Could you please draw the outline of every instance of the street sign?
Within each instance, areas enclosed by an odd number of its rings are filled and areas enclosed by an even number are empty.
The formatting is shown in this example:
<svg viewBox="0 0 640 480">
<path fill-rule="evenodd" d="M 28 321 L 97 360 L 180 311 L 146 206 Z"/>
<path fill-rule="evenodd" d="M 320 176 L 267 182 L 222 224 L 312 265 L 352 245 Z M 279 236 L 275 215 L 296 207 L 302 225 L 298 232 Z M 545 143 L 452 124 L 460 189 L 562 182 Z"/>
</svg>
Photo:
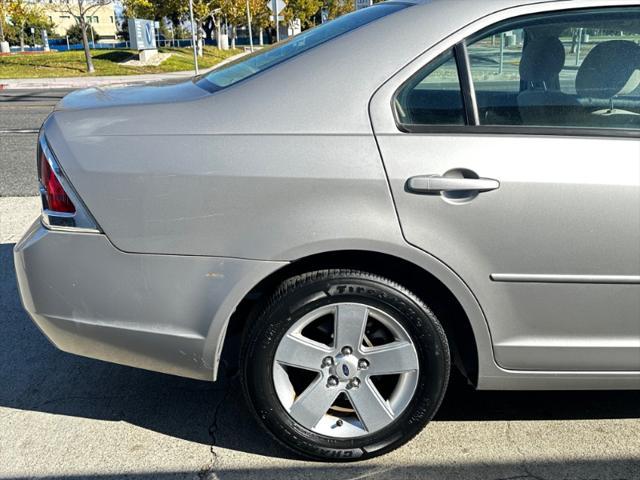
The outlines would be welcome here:
<svg viewBox="0 0 640 480">
<path fill-rule="evenodd" d="M 156 49 L 156 37 L 154 21 L 150 20 L 136 19 L 129 19 L 128 23 L 131 48 L 135 50 L 143 50 Z"/>
<path fill-rule="evenodd" d="M 372 0 L 355 0 L 355 9 L 357 10 L 361 9 L 366 8 L 372 5 Z"/>
<path fill-rule="evenodd" d="M 286 9 L 286 3 L 282 0 L 276 0 L 269 2 L 267 5 L 269 9 L 273 12 L 274 5 L 275 5 L 277 12 L 275 13 L 280 14 L 285 7 Z"/>
</svg>

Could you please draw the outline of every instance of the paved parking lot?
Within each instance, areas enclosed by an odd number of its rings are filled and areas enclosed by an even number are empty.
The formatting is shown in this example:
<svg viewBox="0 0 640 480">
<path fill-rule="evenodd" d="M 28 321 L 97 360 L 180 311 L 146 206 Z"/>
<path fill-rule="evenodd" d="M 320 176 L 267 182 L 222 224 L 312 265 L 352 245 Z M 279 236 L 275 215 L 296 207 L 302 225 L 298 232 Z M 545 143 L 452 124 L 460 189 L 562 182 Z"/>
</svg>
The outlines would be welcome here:
<svg viewBox="0 0 640 480">
<path fill-rule="evenodd" d="M 422 479 L 624 480 L 640 479 L 640 392 L 475 392 L 457 381 L 449 392 L 438 418 L 410 444 L 387 456 L 366 463 L 334 465 L 297 461 L 272 441 L 256 425 L 245 409 L 237 379 L 223 374 L 221 383 L 211 384 L 112 365 L 63 353 L 52 347 L 22 311 L 15 284 L 12 249 L 24 229 L 38 214 L 37 198 L 0 198 L 0 479 L 52 478 L 57 479 L 249 479 L 299 479 L 345 480 Z"/>
</svg>

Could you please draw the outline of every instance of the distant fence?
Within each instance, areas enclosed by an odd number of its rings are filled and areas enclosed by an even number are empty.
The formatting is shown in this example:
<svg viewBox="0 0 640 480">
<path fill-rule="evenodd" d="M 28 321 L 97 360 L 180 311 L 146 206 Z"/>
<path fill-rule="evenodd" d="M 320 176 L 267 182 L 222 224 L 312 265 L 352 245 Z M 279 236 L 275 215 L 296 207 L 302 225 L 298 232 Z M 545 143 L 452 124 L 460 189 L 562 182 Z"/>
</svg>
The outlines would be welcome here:
<svg viewBox="0 0 640 480">
<path fill-rule="evenodd" d="M 49 40 L 49 46 L 52 51 L 59 51 L 80 50 L 84 49 L 82 43 L 67 43 L 65 38 L 53 38 Z M 107 41 L 103 40 L 94 42 L 89 41 L 90 49 L 130 49 L 130 42 L 126 41 Z M 158 46 L 162 48 L 166 47 L 177 48 L 192 48 L 192 39 L 159 39 Z M 245 46 L 250 44 L 248 36 L 239 35 L 236 41 L 236 46 Z M 32 46 L 25 45 L 24 52 L 42 52 L 45 48 L 41 45 Z M 213 46 L 217 46 L 216 39 L 205 39 L 205 45 Z M 11 52 L 21 52 L 20 46 L 11 46 Z M 270 43 L 271 37 L 265 33 L 264 38 L 264 43 Z M 254 45 L 258 45 L 260 39 L 256 36 L 253 40 Z"/>
</svg>

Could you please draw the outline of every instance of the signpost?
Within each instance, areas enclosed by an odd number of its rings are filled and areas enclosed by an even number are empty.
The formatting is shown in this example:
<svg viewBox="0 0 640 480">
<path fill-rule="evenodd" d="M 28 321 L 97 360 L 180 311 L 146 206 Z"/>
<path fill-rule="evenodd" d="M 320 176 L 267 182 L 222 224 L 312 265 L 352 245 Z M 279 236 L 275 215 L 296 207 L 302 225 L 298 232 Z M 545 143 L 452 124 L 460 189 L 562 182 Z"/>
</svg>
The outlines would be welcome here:
<svg viewBox="0 0 640 480">
<path fill-rule="evenodd" d="M 159 48 L 160 46 L 160 22 L 155 20 L 154 25 L 156 33 L 156 43 Z M 166 46 L 166 40 L 165 42 L 165 48 Z"/>
<path fill-rule="evenodd" d="M 43 44 L 43 48 L 45 52 L 49 52 L 50 50 L 50 48 L 48 38 L 48 33 L 46 29 L 42 29 L 41 32 L 41 36 Z"/>
<path fill-rule="evenodd" d="M 276 42 L 280 42 L 280 32 L 279 28 L 280 14 L 286 7 L 286 3 L 282 0 L 272 0 L 268 5 L 273 14 L 276 30 Z"/>
</svg>

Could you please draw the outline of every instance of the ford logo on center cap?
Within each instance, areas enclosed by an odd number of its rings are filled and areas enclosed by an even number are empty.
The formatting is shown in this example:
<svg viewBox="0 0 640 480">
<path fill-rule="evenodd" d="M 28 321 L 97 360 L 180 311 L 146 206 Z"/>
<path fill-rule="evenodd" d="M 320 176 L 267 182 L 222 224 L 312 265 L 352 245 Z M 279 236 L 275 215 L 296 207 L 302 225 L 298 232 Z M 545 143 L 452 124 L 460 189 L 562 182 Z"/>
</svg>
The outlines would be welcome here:
<svg viewBox="0 0 640 480">
<path fill-rule="evenodd" d="M 349 369 L 347 365 L 343 363 L 342 368 L 343 373 L 345 376 L 349 376 Z"/>
</svg>

